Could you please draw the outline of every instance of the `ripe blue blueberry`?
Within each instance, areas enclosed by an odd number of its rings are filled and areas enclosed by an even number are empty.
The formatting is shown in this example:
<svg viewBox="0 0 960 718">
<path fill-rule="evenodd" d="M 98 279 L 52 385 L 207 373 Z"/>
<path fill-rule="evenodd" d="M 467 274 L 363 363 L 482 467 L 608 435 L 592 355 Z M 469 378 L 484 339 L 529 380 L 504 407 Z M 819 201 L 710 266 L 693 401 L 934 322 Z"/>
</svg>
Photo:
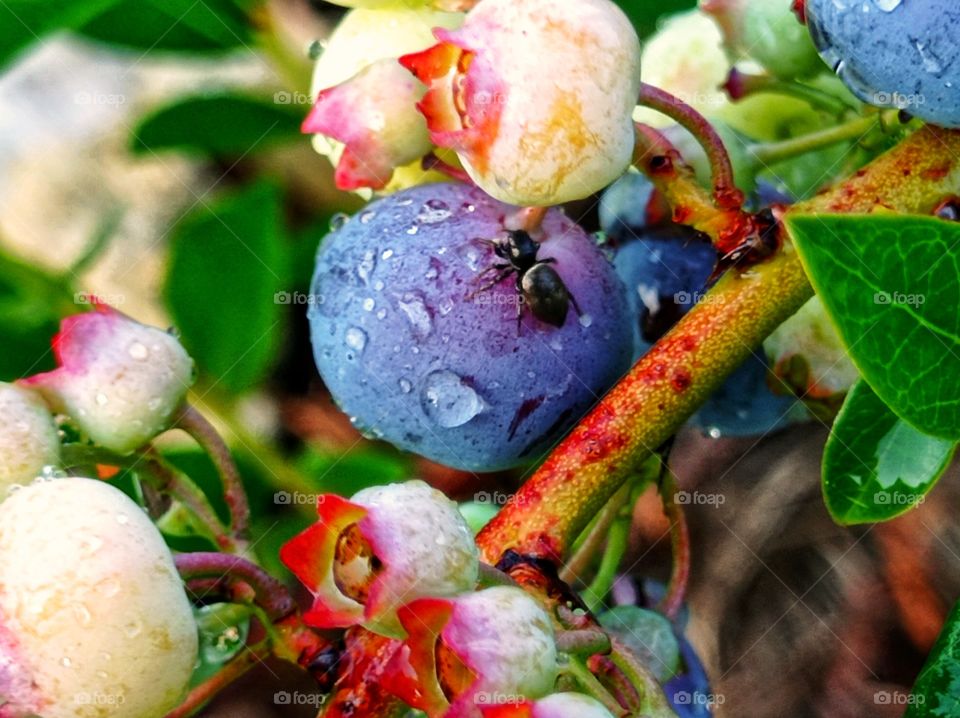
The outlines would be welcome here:
<svg viewBox="0 0 960 718">
<path fill-rule="evenodd" d="M 623 240 L 632 236 L 618 251 L 613 265 L 626 286 L 629 311 L 634 320 L 634 359 L 639 358 L 688 311 L 703 298 L 718 256 L 712 246 L 693 230 L 673 224 L 651 226 L 631 224 L 638 217 L 627 197 L 627 187 L 614 185 L 615 193 L 604 196 L 606 207 L 601 216 L 607 233 Z M 768 365 L 762 354 L 756 353 L 740 366 L 705 403 L 691 422 L 713 437 L 759 435 L 785 426 L 796 414 L 794 399 L 772 393 L 767 384 Z M 643 178 L 631 181 L 640 202 L 648 202 Z M 765 190 L 765 195 L 776 196 L 772 191 Z"/>
<path fill-rule="evenodd" d="M 807 16 L 813 38 L 823 59 L 832 66 L 854 94 L 869 104 L 903 109 L 929 122 L 947 127 L 960 127 L 960 7 L 955 0 L 928 0 L 921 2 L 902 0 L 807 0 Z"/>
<path fill-rule="evenodd" d="M 309 316 L 316 364 L 334 399 L 362 431 L 450 466 L 477 471 L 497 470 L 535 461 L 629 368 L 633 345 L 623 286 L 593 239 L 556 209 L 547 213 L 536 252 L 537 271 L 533 279 L 505 257 L 511 246 L 530 246 L 505 230 L 504 221 L 516 210 L 467 185 L 449 183 L 419 186 L 373 202 L 326 238 L 318 255 Z M 550 302 L 538 304 L 549 288 Z M 569 296 L 565 309 L 561 300 L 564 289 Z"/>
</svg>

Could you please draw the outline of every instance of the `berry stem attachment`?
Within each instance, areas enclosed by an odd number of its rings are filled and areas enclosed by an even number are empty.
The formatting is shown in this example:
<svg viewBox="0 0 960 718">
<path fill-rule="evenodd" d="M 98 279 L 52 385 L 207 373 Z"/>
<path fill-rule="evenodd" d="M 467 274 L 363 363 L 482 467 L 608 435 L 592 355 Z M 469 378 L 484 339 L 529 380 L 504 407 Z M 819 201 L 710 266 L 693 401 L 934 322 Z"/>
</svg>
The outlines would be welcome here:
<svg viewBox="0 0 960 718">
<path fill-rule="evenodd" d="M 595 613 L 602 607 L 604 599 L 610 591 L 615 581 L 624 554 L 628 547 L 631 524 L 630 504 L 619 506 L 617 515 L 608 532 L 606 544 L 597 573 L 590 585 L 585 589 L 582 595 L 585 603 L 591 612 Z"/>
<path fill-rule="evenodd" d="M 611 526 L 619 514 L 622 506 L 628 499 L 631 491 L 630 485 L 626 484 L 618 491 L 604 507 L 585 535 L 580 537 L 572 555 L 560 571 L 559 576 L 564 583 L 571 584 L 587 572 L 593 559 L 602 548 Z"/>
<path fill-rule="evenodd" d="M 734 103 L 752 95 L 768 93 L 789 96 L 805 101 L 812 107 L 823 110 L 838 117 L 855 107 L 827 93 L 796 81 L 784 81 L 773 76 L 746 73 L 734 67 L 731 71 L 723 88 Z"/>
<path fill-rule="evenodd" d="M 662 113 L 675 121 L 691 133 L 701 145 L 705 151 L 712 170 L 713 194 L 717 207 L 724 209 L 741 209 L 744 199 L 743 193 L 736 188 L 731 160 L 720 136 L 706 118 L 689 105 L 673 95 L 646 83 L 642 83 L 638 103 Z"/>
<path fill-rule="evenodd" d="M 802 136 L 779 142 L 753 145 L 747 149 L 753 162 L 761 168 L 844 142 L 861 140 L 875 129 L 898 126 L 898 109 L 885 112 L 855 119 L 849 122 Z"/>
<path fill-rule="evenodd" d="M 673 557 L 673 564 L 667 590 L 657 608 L 663 614 L 672 621 L 676 619 L 683 604 L 685 598 L 690 572 L 691 552 L 689 530 L 683 507 L 676 502 L 677 482 L 665 458 L 663 464 L 663 476 L 660 487 L 660 492 L 666 516 L 670 519 L 671 544 Z"/>
<path fill-rule="evenodd" d="M 231 516 L 231 529 L 238 543 L 245 543 L 248 535 L 250 511 L 248 501 L 240 475 L 229 448 L 216 430 L 202 414 L 189 404 L 185 404 L 183 409 L 176 421 L 175 426 L 190 435 L 208 454 L 218 471 L 222 484 L 224 497 Z"/>
<path fill-rule="evenodd" d="M 507 230 L 514 231 L 525 231 L 534 238 L 542 234 L 541 229 L 541 225 L 548 212 L 549 207 L 526 207 L 519 210 L 515 213 L 506 217 L 504 221 L 504 225 Z"/>
<path fill-rule="evenodd" d="M 249 560 L 238 556 L 223 553 L 205 552 L 178 554 L 175 558 L 175 564 L 182 578 L 187 582 L 199 579 L 215 579 L 214 587 L 232 594 L 237 592 L 237 584 L 245 585 L 252 590 L 252 602 L 261 607 L 271 621 L 279 620 L 296 610 L 296 604 L 284 585 Z"/>
</svg>

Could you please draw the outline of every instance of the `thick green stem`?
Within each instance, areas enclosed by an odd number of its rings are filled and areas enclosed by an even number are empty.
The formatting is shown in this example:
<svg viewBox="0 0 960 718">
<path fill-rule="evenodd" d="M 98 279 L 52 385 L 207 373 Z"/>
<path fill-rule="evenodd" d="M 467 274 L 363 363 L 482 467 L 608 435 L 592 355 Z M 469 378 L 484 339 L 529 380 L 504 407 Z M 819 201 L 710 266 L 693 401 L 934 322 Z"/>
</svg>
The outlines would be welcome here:
<svg viewBox="0 0 960 718">
<path fill-rule="evenodd" d="M 577 537 L 644 459 L 661 445 L 776 327 L 813 295 L 794 247 L 787 241 L 775 256 L 745 272 L 730 270 L 684 318 L 636 364 L 629 374 L 605 396 L 599 405 L 572 431 L 518 493 L 519 499 L 504 508 L 477 537 L 485 560 L 494 564 L 506 549 L 546 557 L 561 563 Z M 957 193 L 960 177 L 960 132 L 925 127 L 859 172 L 856 176 L 790 211 L 796 213 L 838 212 L 864 213 L 880 206 L 903 213 L 929 213 L 944 197 Z"/>
<path fill-rule="evenodd" d="M 628 546 L 631 523 L 629 512 L 626 516 L 622 510 L 610 528 L 601 562 L 596 575 L 592 582 L 583 593 L 582 597 L 589 610 L 594 613 L 602 607 L 604 599 L 613 586 L 623 556 Z"/>
</svg>

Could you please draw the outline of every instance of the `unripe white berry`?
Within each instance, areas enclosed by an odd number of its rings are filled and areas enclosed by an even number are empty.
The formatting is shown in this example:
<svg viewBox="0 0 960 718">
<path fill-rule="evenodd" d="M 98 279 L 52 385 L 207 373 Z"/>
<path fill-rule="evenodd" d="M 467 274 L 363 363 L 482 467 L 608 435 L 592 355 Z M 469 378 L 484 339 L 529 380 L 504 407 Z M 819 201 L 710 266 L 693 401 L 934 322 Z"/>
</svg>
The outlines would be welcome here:
<svg viewBox="0 0 960 718">
<path fill-rule="evenodd" d="M 45 466 L 56 464 L 59 456 L 59 439 L 56 425 L 51 414 L 39 395 L 23 387 L 0 382 L 0 503 L 6 498 L 8 489 L 13 485 L 27 483 L 36 478 Z"/>
</svg>

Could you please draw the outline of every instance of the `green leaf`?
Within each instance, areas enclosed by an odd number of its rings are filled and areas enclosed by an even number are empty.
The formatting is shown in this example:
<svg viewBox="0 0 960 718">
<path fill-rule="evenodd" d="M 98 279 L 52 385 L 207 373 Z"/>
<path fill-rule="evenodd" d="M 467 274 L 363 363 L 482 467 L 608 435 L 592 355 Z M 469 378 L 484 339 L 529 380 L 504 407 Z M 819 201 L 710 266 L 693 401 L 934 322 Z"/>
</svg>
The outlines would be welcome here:
<svg viewBox="0 0 960 718">
<path fill-rule="evenodd" d="M 141 53 L 185 52 L 192 53 L 220 53 L 249 46 L 253 43 L 251 26 L 240 3 L 226 0 L 123 0 L 82 26 L 79 31 L 88 38 L 134 50 Z"/>
<path fill-rule="evenodd" d="M 655 32 L 659 18 L 693 8 L 697 6 L 697 0 L 660 0 L 654 4 L 647 0 L 615 0 L 637 29 L 642 38 Z"/>
<path fill-rule="evenodd" d="M 263 378 L 277 356 L 282 326 L 282 306 L 277 303 L 275 295 L 284 283 L 288 249 L 281 235 L 281 194 L 272 184 L 260 182 L 232 196 L 198 208 L 175 228 L 166 286 L 166 298 L 184 344 L 202 370 L 213 376 L 218 384 L 235 393 L 248 389 Z"/>
<path fill-rule="evenodd" d="M 847 216 L 823 215 L 788 217 L 787 224 L 811 281 L 838 329 L 855 365 L 879 397 L 898 415 L 926 434 L 953 440 L 960 439 L 960 243 L 960 224 L 932 218 L 890 215 Z"/>
<path fill-rule="evenodd" d="M 22 49 L 51 32 L 78 27 L 115 4 L 116 0 L 73 0 L 66 2 L 59 0 L 4 0 L 0 5 L 0 67 L 6 64 L 18 54 Z"/>
<path fill-rule="evenodd" d="M 928 659 L 915 684 L 904 718 L 953 718 L 960 715 L 960 602 L 953 609 Z"/>
<path fill-rule="evenodd" d="M 864 381 L 860 381 L 849 393 L 835 422 L 823 456 L 823 488 L 826 504 L 833 518 L 842 525 L 885 521 L 905 512 L 922 501 L 948 466 L 956 448 L 954 442 L 925 435 L 895 415 Z"/>
<path fill-rule="evenodd" d="M 217 156 L 242 156 L 281 141 L 300 139 L 301 112 L 298 108 L 238 94 L 226 92 L 180 99 L 157 110 L 143 119 L 133 132 L 132 150 L 140 154 L 172 149 L 184 150 Z"/>
</svg>

